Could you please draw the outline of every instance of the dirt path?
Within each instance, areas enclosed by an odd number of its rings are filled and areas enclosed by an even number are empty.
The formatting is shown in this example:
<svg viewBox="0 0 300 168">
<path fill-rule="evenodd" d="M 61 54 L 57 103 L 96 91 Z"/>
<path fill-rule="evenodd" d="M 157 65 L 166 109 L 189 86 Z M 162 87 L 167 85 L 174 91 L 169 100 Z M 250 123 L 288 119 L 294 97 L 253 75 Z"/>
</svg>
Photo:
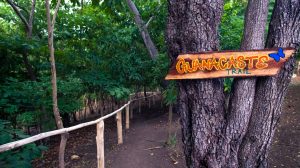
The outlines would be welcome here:
<svg viewBox="0 0 300 168">
<path fill-rule="evenodd" d="M 145 105 L 142 109 L 142 114 L 135 111 L 134 118 L 131 122 L 130 129 L 125 131 L 123 135 L 124 140 L 124 144 L 117 146 L 116 124 L 113 118 L 105 121 L 105 159 L 107 168 L 184 168 L 185 166 L 183 155 L 181 152 L 181 133 L 177 114 L 176 116 L 175 114 L 173 131 L 177 136 L 177 143 L 173 143 L 170 145 L 166 145 L 167 135 L 167 113 L 164 112 L 168 109 L 160 109 L 160 107 L 154 107 L 149 110 Z M 92 168 L 96 167 L 96 158 L 95 127 L 91 126 L 75 132 L 72 132 L 68 141 L 65 158 L 66 162 L 66 167 L 79 168 L 86 168 L 84 167 Z M 34 161 L 34 167 L 38 167 L 42 168 L 49 167 L 56 167 L 57 163 L 57 151 L 58 137 L 56 137 L 55 141 L 50 147 L 48 151 L 44 153 L 44 158 Z M 72 155 L 78 155 L 80 159 L 71 159 Z M 147 149 L 154 147 L 158 149 Z M 161 106 L 159 102 L 157 106 Z"/>
<path fill-rule="evenodd" d="M 269 160 L 270 167 L 295 168 L 300 168 L 300 77 L 295 78 L 297 79 L 293 79 L 292 85 L 290 86 L 287 94 L 285 98 L 285 102 L 283 108 L 281 119 L 280 119 L 278 128 L 277 128 L 271 149 Z"/>
<path fill-rule="evenodd" d="M 167 138 L 167 127 L 166 122 L 168 117 L 162 113 L 157 114 L 153 113 L 146 113 L 146 115 L 139 115 L 133 122 L 134 124 L 132 125 L 133 129 L 130 129 L 126 134 L 125 143 L 117 148 L 116 151 L 109 152 L 107 156 L 108 162 L 107 167 L 112 168 L 142 168 L 140 167 L 149 168 L 180 168 L 184 167 L 184 161 L 181 153 L 175 151 L 180 151 L 181 147 L 181 143 L 174 148 L 172 148 L 165 143 Z M 180 130 L 178 122 L 177 122 L 175 130 L 179 136 L 177 139 L 180 143 Z M 176 164 L 171 158 L 171 157 L 177 161 Z M 158 148 L 151 150 L 147 148 Z"/>
<path fill-rule="evenodd" d="M 177 144 L 173 147 L 165 144 L 167 137 L 167 109 L 160 109 L 158 104 L 156 107 L 149 110 L 146 106 L 142 109 L 142 113 L 134 112 L 134 118 L 131 122 L 131 126 L 130 130 L 124 132 L 124 145 L 117 145 L 116 124 L 113 118 L 109 120 L 105 121 L 105 159 L 107 168 L 185 168 L 184 158 L 182 152 L 181 133 L 177 115 L 175 115 L 174 123 L 176 123 L 173 129 L 176 134 Z M 300 167 L 300 83 L 298 77 L 290 87 L 285 101 L 282 115 L 279 126 L 276 132 L 272 146 L 269 159 L 270 167 L 280 167 L 293 168 Z M 66 151 L 66 167 L 79 168 L 96 168 L 96 162 L 95 126 L 91 126 L 72 133 L 71 132 Z M 57 151 L 58 137 L 56 139 L 45 154 L 43 158 L 34 162 L 34 167 L 57 167 Z M 71 155 L 79 155 L 78 159 L 71 159 Z M 153 147 L 158 147 L 158 149 L 150 150 L 144 150 Z"/>
</svg>

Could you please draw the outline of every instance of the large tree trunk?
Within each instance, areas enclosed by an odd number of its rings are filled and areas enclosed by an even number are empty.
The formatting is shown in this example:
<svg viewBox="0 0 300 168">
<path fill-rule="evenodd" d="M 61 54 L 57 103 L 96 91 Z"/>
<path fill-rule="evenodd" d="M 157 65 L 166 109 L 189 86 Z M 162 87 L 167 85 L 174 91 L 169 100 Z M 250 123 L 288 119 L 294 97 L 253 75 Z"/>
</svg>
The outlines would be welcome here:
<svg viewBox="0 0 300 168">
<path fill-rule="evenodd" d="M 225 107 L 223 87 L 223 79 L 209 79 L 207 80 L 185 80 L 178 82 L 179 89 L 178 106 L 178 110 L 181 115 L 181 120 L 183 135 L 184 150 L 188 167 L 212 167 L 217 168 L 218 166 L 217 150 L 216 145 L 219 141 L 222 129 L 224 125 Z M 202 1 L 198 0 L 181 1 L 173 0 L 169 0 L 169 12 L 167 30 L 167 37 L 169 56 L 171 60 L 175 60 L 179 53 L 195 52 L 217 50 L 219 46 L 218 37 L 218 27 L 220 22 L 223 6 L 223 1 L 221 0 Z"/>
<path fill-rule="evenodd" d="M 295 64 L 295 58 L 291 57 L 284 65 L 280 71 L 279 74 L 274 77 L 263 77 L 258 79 L 257 83 L 256 96 L 254 102 L 251 119 L 248 130 L 243 140 L 241 149 L 239 152 L 239 160 L 242 167 L 267 167 L 267 160 L 268 152 L 281 112 L 283 102 L 293 71 Z M 277 0 L 273 12 L 272 19 L 269 26 L 269 32 L 267 40 L 266 48 L 279 47 L 299 47 L 300 41 L 300 0 Z"/>
<path fill-rule="evenodd" d="M 213 168 L 226 167 L 267 167 L 266 160 L 271 141 L 281 109 L 282 101 L 291 77 L 294 61 L 292 57 L 284 66 L 280 72 L 276 77 L 262 77 L 257 79 L 236 79 L 234 83 L 232 95 L 229 104 L 228 111 L 225 111 L 224 99 L 223 84 L 221 79 L 195 80 L 186 80 L 178 81 L 179 90 L 178 103 L 178 110 L 181 115 L 181 120 L 183 136 L 184 150 L 188 167 L 209 167 Z M 223 1 L 219 0 L 206 1 L 196 0 L 182 1 L 174 0 L 169 0 L 169 12 L 167 30 L 167 37 L 169 56 L 173 62 L 180 53 L 195 52 L 212 50 L 216 50 L 218 47 L 217 29 L 219 24 Z M 286 1 L 282 0 L 277 0 L 270 25 L 267 47 L 279 47 L 298 46 L 300 38 L 300 1 L 290 0 Z M 264 47 L 264 33 L 267 15 L 268 0 L 250 0 L 247 9 L 244 35 L 241 49 L 260 49 Z"/>
</svg>

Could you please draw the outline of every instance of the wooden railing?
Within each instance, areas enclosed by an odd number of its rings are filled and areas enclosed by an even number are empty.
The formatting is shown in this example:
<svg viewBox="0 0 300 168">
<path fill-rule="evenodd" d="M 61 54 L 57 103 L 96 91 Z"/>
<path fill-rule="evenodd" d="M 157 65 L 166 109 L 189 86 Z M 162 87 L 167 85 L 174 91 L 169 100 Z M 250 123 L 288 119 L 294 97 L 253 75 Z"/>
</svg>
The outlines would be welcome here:
<svg viewBox="0 0 300 168">
<path fill-rule="evenodd" d="M 151 92 L 154 94 L 146 97 L 137 98 L 129 101 L 120 108 L 113 112 L 100 118 L 93 121 L 83 123 L 70 127 L 56 130 L 42 133 L 20 140 L 1 145 L 0 146 L 0 153 L 34 142 L 45 138 L 69 132 L 88 126 L 96 124 L 96 134 L 97 156 L 97 162 L 98 168 L 104 168 L 104 162 L 105 164 L 104 157 L 104 120 L 113 116 L 116 115 L 117 126 L 118 144 L 122 144 L 123 142 L 122 125 L 122 113 L 123 109 L 127 109 L 125 111 L 125 117 L 126 117 L 125 121 L 125 125 L 126 129 L 129 129 L 130 120 L 133 116 L 132 109 L 130 111 L 130 104 L 134 102 L 134 101 L 138 101 L 139 103 L 139 112 L 141 112 L 141 100 L 143 99 L 152 97 L 153 99 L 153 105 L 154 103 L 154 96 L 156 96 L 160 94 L 160 93 Z M 150 106 L 150 99 L 149 101 L 149 108 Z"/>
</svg>

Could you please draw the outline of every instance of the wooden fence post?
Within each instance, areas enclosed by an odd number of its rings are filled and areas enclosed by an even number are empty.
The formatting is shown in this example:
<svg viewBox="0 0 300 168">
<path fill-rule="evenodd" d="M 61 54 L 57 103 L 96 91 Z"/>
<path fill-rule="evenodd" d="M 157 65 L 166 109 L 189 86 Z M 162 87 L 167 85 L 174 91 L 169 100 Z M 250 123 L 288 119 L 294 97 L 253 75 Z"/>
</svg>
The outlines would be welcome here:
<svg viewBox="0 0 300 168">
<path fill-rule="evenodd" d="M 129 103 L 126 107 L 126 129 L 129 129 L 129 123 L 130 125 L 129 121 L 130 123 L 129 116 Z"/>
<path fill-rule="evenodd" d="M 122 127 L 122 111 L 121 111 L 119 112 L 118 112 L 116 116 L 117 124 L 117 128 L 118 140 L 118 144 L 122 144 L 123 142 Z"/>
<path fill-rule="evenodd" d="M 102 120 L 96 125 L 97 131 L 96 141 L 97 147 L 97 167 L 100 168 L 104 168 L 105 163 L 104 158 L 104 121 Z"/>
</svg>

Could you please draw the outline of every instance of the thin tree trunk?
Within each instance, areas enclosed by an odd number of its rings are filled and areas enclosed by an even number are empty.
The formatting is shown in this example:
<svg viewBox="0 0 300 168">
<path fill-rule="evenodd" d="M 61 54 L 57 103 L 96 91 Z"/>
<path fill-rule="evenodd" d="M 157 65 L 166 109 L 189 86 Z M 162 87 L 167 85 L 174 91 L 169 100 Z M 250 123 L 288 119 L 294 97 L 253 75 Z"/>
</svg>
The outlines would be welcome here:
<svg viewBox="0 0 300 168">
<path fill-rule="evenodd" d="M 32 36 L 33 22 L 34 15 L 36 3 L 36 0 L 32 0 L 32 5 L 29 18 L 28 21 L 28 28 L 27 37 L 30 37 L 31 39 Z"/>
<path fill-rule="evenodd" d="M 46 9 L 47 20 L 48 34 L 48 45 L 50 53 L 51 73 L 52 92 L 53 110 L 54 115 L 57 127 L 60 129 L 64 128 L 62 120 L 59 112 L 57 98 L 57 88 L 56 69 L 55 62 L 53 38 L 54 29 L 55 21 L 61 1 L 59 0 L 58 0 L 51 22 L 50 7 L 49 0 L 44 0 L 47 2 L 45 3 Z M 62 134 L 61 136 L 61 140 L 59 150 L 59 166 L 60 168 L 64 168 L 64 156 L 66 144 L 67 142 L 68 134 Z"/>
<path fill-rule="evenodd" d="M 158 55 L 158 51 L 155 45 L 152 40 L 148 31 L 147 26 L 143 20 L 142 19 L 138 10 L 136 6 L 132 0 L 126 0 L 127 2 L 127 4 L 130 10 L 135 16 L 135 22 L 139 29 L 141 35 L 143 39 L 144 43 L 147 48 L 148 51 L 152 59 L 154 60 L 156 59 Z"/>
<path fill-rule="evenodd" d="M 248 131 L 242 143 L 241 149 L 239 152 L 239 159 L 242 167 L 268 167 L 267 160 L 269 148 L 280 116 L 283 102 L 293 71 L 295 64 L 295 58 L 291 57 L 284 65 L 277 76 L 273 77 L 262 77 L 258 79 L 255 99 Z M 278 47 L 299 47 L 300 41 L 300 0 L 276 0 L 271 21 L 269 27 L 269 31 L 266 45 L 267 48 Z"/>
<path fill-rule="evenodd" d="M 27 35 L 27 39 L 31 39 L 32 37 L 33 21 L 35 9 L 36 4 L 36 0 L 32 0 L 32 4 L 30 14 L 28 21 L 28 28 L 26 33 Z M 37 80 L 37 78 L 34 70 L 29 62 L 28 58 L 28 54 L 27 53 L 23 53 L 25 54 L 22 54 L 23 58 L 23 61 L 27 70 L 27 72 L 31 80 L 33 81 Z"/>
<path fill-rule="evenodd" d="M 26 38 L 31 40 L 32 36 L 33 21 L 35 9 L 36 4 L 36 0 L 32 0 L 30 13 L 29 16 L 28 21 L 25 17 L 19 10 L 20 6 L 18 6 L 11 0 L 6 0 L 9 5 L 10 5 L 22 22 L 24 26 L 26 34 Z M 25 52 L 23 53 L 22 54 L 23 62 L 25 66 L 27 73 L 27 74 L 30 79 L 30 80 L 34 81 L 37 79 L 34 70 L 29 62 L 28 58 L 28 54 L 29 53 Z M 25 9 L 21 8 L 24 10 L 27 10 Z"/>
</svg>

